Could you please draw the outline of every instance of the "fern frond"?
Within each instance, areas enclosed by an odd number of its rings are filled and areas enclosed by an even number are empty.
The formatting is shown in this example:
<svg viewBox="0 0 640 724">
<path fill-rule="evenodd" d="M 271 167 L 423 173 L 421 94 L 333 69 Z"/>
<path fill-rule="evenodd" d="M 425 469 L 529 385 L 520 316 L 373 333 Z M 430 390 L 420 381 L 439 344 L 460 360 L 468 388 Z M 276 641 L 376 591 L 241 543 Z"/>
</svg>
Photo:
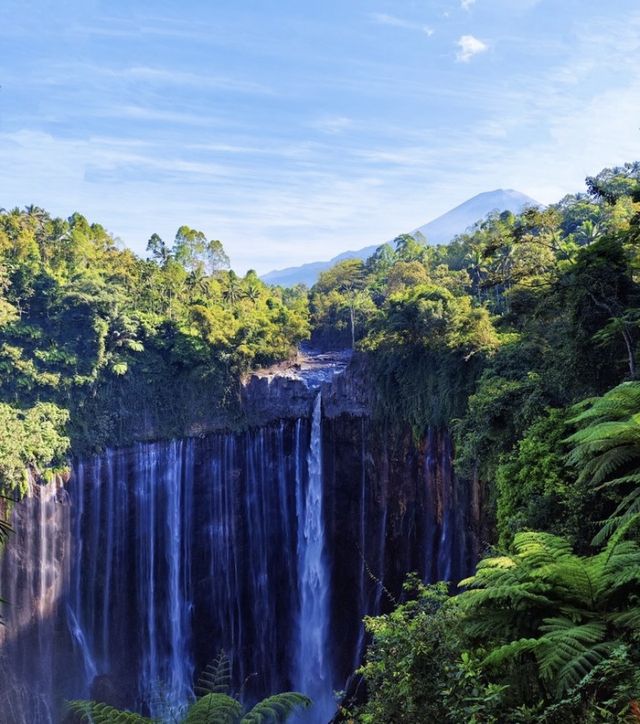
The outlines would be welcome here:
<svg viewBox="0 0 640 724">
<path fill-rule="evenodd" d="M 608 543 L 607 550 L 609 550 L 609 546 L 615 546 L 628 534 L 630 530 L 637 526 L 640 522 L 640 513 L 636 513 L 628 516 L 624 516 L 624 522 L 619 522 Z"/>
<path fill-rule="evenodd" d="M 549 533 L 536 531 L 527 531 L 516 534 L 513 545 L 519 556 L 526 558 L 528 567 L 536 566 L 540 566 L 546 563 L 553 562 L 566 555 L 574 555 L 569 541 Z"/>
<path fill-rule="evenodd" d="M 609 619 L 613 624 L 619 627 L 631 629 L 635 631 L 640 631 L 640 607 L 636 606 L 623 611 L 610 614 Z"/>
<path fill-rule="evenodd" d="M 601 397 L 594 397 L 586 399 L 577 404 L 573 408 L 575 416 L 569 420 L 569 424 L 580 424 L 597 420 L 620 419 L 636 413 L 640 408 L 640 382 L 624 382 Z"/>
<path fill-rule="evenodd" d="M 592 621 L 578 625 L 570 619 L 559 617 L 547 619 L 541 628 L 543 635 L 540 640 L 540 645 L 536 651 L 542 676 L 549 680 L 556 680 L 558 689 L 562 691 L 575 684 L 606 656 L 613 646 L 612 643 L 603 641 L 606 631 L 606 625 L 601 621 Z"/>
<path fill-rule="evenodd" d="M 596 644 L 589 648 L 586 647 L 582 652 L 577 652 L 559 671 L 557 677 L 557 683 L 556 687 L 559 692 L 564 692 L 574 686 L 582 679 L 587 676 L 598 665 L 604 661 L 619 644 L 619 641 L 607 641 Z"/>
<path fill-rule="evenodd" d="M 625 534 L 637 523 L 640 512 L 640 488 L 638 488 L 624 498 L 620 503 L 612 515 L 604 521 L 600 530 L 594 537 L 592 541 L 592 545 L 599 545 L 603 543 L 612 536 L 619 537 L 617 534 L 622 531 L 621 535 Z"/>
<path fill-rule="evenodd" d="M 67 702 L 67 708 L 72 712 L 80 717 L 82 721 L 88 724 L 155 724 L 155 721 L 133 712 L 118 709 L 103 703 L 86 700 L 73 700 Z"/>
<path fill-rule="evenodd" d="M 544 607 L 552 604 L 552 599 L 545 595 L 540 586 L 533 582 L 518 582 L 508 581 L 497 584 L 493 582 L 489 588 L 469 589 L 460 594 L 456 602 L 464 609 L 471 609 L 487 605 L 494 606 L 501 604 L 507 605 L 514 610 L 534 604 Z"/>
<path fill-rule="evenodd" d="M 10 535 L 14 532 L 12 527 L 8 521 L 0 517 L 0 545 L 2 545 L 6 542 Z"/>
<path fill-rule="evenodd" d="M 495 666 L 512 659 L 516 659 L 525 653 L 533 652 L 540 644 L 539 639 L 529 638 L 523 638 L 498 647 L 493 650 L 487 655 L 483 661 L 483 665 Z"/>
<path fill-rule="evenodd" d="M 207 665 L 201 674 L 195 687 L 196 696 L 201 697 L 211 693 L 218 693 L 225 694 L 229 693 L 231 682 L 231 663 L 229 658 L 225 651 L 221 650 L 217 657 Z"/>
<path fill-rule="evenodd" d="M 599 486 L 614 472 L 630 461 L 638 458 L 640 451 L 630 445 L 623 445 L 622 441 L 608 441 L 607 445 L 610 449 L 602 450 L 602 444 L 576 448 L 576 464 L 582 468 L 578 477 L 580 481 L 590 481 L 594 486 Z M 571 456 L 569 462 L 573 462 Z"/>
<path fill-rule="evenodd" d="M 623 476 L 607 481 L 598 486 L 597 490 L 601 490 L 613 487 L 632 484 L 633 485 L 640 485 L 640 471 Z"/>
<path fill-rule="evenodd" d="M 597 593 L 597 573 L 592 570 L 589 559 L 583 559 L 578 556 L 572 555 L 563 557 L 554 563 L 546 565 L 539 570 L 531 574 L 548 582 L 557 593 L 563 591 L 565 600 L 570 600 L 583 606 L 592 605 Z"/>
<path fill-rule="evenodd" d="M 267 698 L 255 705 L 241 720 L 241 724 L 276 724 L 280 722 L 285 722 L 290 715 L 297 709 L 304 708 L 308 708 L 312 703 L 310 699 L 302 694 L 295 692 L 284 692 Z"/>
<path fill-rule="evenodd" d="M 607 520 L 602 523 L 602 527 L 594 537 L 591 542 L 592 545 L 597 546 L 603 544 L 605 541 L 616 533 L 620 527 L 626 526 L 630 519 L 623 515 L 621 516 L 610 516 Z"/>
<path fill-rule="evenodd" d="M 190 707 L 183 724 L 235 724 L 240 718 L 242 714 L 242 707 L 239 702 L 226 694 L 218 693 L 210 693 L 201 697 Z"/>
</svg>

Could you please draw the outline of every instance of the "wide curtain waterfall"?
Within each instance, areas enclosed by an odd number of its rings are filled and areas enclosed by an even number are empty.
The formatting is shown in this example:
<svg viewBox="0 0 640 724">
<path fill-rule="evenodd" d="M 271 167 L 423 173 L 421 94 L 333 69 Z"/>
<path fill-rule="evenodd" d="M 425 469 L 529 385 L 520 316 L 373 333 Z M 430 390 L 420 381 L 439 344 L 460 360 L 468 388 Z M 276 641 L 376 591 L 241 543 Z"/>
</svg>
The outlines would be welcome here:
<svg viewBox="0 0 640 724">
<path fill-rule="evenodd" d="M 221 649 L 232 658 L 236 688 L 243 686 L 248 699 L 291 687 L 293 671 L 307 656 L 300 656 L 296 625 L 300 604 L 308 595 L 303 585 L 299 586 L 299 573 L 307 568 L 296 559 L 307 549 L 298 523 L 297 502 L 307 491 L 310 432 L 306 419 L 236 435 L 217 435 L 209 438 L 136 445 L 133 451 L 111 451 L 79 465 L 71 486 L 78 550 L 72 577 L 71 616 L 85 637 L 84 661 L 94 662 L 83 670 L 105 674 L 117 689 L 128 688 L 126 699 L 156 716 L 167 716 L 192 698 L 194 675 Z M 315 676 L 303 666 L 302 675 L 308 681 Z M 91 681 L 85 681 L 85 695 L 90 695 Z M 321 497 L 320 481 L 313 492 Z"/>
<path fill-rule="evenodd" d="M 1 564 L 6 629 L 0 633 L 1 696 L 11 703 L 15 723 L 61 722 L 64 699 L 90 697 L 172 721 L 192 698 L 199 671 L 223 649 L 232 661 L 234 691 L 248 704 L 277 691 L 299 689 L 316 701 L 304 721 L 325 724 L 336 707 L 332 691 L 345 688 L 365 649 L 362 617 L 391 607 L 385 589 L 398 595 L 406 572 L 416 570 L 425 580 L 456 579 L 467 572 L 470 560 L 467 501 L 451 470 L 451 448 L 446 433 L 431 430 L 419 447 L 408 440 L 393 447 L 380 440 L 367 418 L 344 416 L 332 420 L 323 415 L 323 402 L 318 394 L 308 417 L 280 421 L 238 433 L 215 433 L 203 437 L 135 445 L 76 462 L 70 482 L 54 487 L 34 485 L 34 495 L 14 508 L 14 526 L 19 532 L 4 551 Z"/>
</svg>

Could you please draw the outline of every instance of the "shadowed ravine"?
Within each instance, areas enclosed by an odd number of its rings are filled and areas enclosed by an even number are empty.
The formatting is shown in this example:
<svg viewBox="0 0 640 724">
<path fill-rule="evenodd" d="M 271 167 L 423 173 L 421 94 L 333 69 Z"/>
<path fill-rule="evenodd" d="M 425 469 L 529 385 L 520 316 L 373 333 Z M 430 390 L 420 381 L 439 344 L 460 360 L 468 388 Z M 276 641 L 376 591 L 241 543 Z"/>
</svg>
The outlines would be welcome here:
<svg viewBox="0 0 640 724">
<path fill-rule="evenodd" d="M 309 380 L 300 375 L 278 392 L 279 377 L 250 394 L 278 395 L 280 412 L 295 388 L 295 411 L 306 405 L 306 413 L 266 421 L 243 432 L 216 432 L 197 438 L 140 444 L 76 462 L 69 484 L 55 488 L 34 486 L 34 495 L 16 506 L 13 519 L 17 532 L 2 556 L 2 585 L 7 626 L 2 633 L 2 696 L 14 722 L 58 722 L 64 698 L 92 697 L 158 715 L 189 700 L 197 673 L 222 648 L 232 657 L 235 687 L 249 702 L 271 693 L 294 688 L 310 695 L 316 702 L 303 721 L 324 724 L 334 713 L 333 690 L 344 690 L 364 651 L 362 617 L 390 606 L 381 584 L 397 595 L 406 572 L 416 570 L 426 580 L 455 579 L 468 572 L 473 555 L 471 530 L 474 522 L 466 486 L 458 485 L 451 469 L 451 448 L 446 431 L 429 430 L 420 444 L 413 444 L 410 434 L 387 437 L 370 420 L 363 405 L 349 405 L 351 381 L 320 374 Z"/>
</svg>

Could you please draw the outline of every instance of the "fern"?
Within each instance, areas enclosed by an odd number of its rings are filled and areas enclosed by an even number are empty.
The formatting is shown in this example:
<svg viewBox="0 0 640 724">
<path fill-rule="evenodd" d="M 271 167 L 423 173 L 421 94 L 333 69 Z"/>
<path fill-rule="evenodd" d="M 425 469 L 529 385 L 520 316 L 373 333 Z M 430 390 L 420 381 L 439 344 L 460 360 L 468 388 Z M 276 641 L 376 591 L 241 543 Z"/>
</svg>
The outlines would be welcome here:
<svg viewBox="0 0 640 724">
<path fill-rule="evenodd" d="M 199 678 L 195 688 L 195 691 L 198 697 L 204 696 L 211 693 L 217 693 L 228 694 L 231 686 L 231 663 L 229 658 L 225 651 L 221 650 L 217 657 L 205 667 Z"/>
<path fill-rule="evenodd" d="M 285 692 L 267 698 L 255 705 L 241 720 L 241 724 L 276 724 L 280 722 L 285 722 L 287 719 L 296 709 L 310 707 L 311 701 L 308 697 L 296 692 Z"/>
<path fill-rule="evenodd" d="M 79 700 L 74 700 L 67 702 L 68 709 L 75 714 L 80 717 L 81 721 L 91 724 L 155 724 L 155 721 L 133 712 L 118 709 L 103 703 L 91 701 Z"/>
<path fill-rule="evenodd" d="M 606 637 L 606 627 L 604 621 L 593 621 L 577 625 L 569 618 L 558 617 L 547 619 L 541 629 L 545 633 L 540 639 L 536 653 L 542 677 L 554 683 L 556 689 L 561 693 L 577 683 L 595 666 L 602 661 L 616 644 L 602 640 Z"/>
<path fill-rule="evenodd" d="M 8 521 L 0 518 L 0 545 L 4 544 L 4 543 L 13 531 L 12 527 Z"/>
<path fill-rule="evenodd" d="M 594 539 L 594 544 L 601 544 L 640 512 L 640 382 L 626 382 L 598 398 L 591 398 L 573 408 L 576 414 L 571 421 L 580 428 L 566 440 L 573 446 L 567 460 L 579 469 L 578 481 L 587 481 L 601 490 L 616 488 L 622 489 L 622 497 L 612 515 L 604 524 Z"/>
<path fill-rule="evenodd" d="M 201 697 L 190 707 L 183 724 L 234 724 L 239 721 L 242 714 L 242 705 L 236 700 L 226 694 L 218 693 L 210 693 Z"/>
<path fill-rule="evenodd" d="M 467 630 L 493 646 L 483 662 L 488 666 L 499 666 L 529 653 L 536 661 L 541 679 L 550 688 L 561 694 L 576 685 L 607 657 L 616 646 L 640 629 L 640 603 L 634 595 L 640 581 L 640 546 L 634 541 L 626 540 L 619 534 L 612 537 L 604 550 L 594 556 L 582 557 L 575 554 L 565 540 L 546 533 L 527 532 L 517 534 L 514 541 L 514 556 L 481 560 L 475 575 L 462 583 L 468 588 L 454 600 L 454 604 L 464 610 Z"/>
<path fill-rule="evenodd" d="M 498 647 L 491 651 L 485 658 L 483 663 L 491 666 L 499 665 L 509 660 L 516 659 L 526 653 L 534 652 L 536 648 L 540 645 L 540 640 L 531 638 L 525 638 L 516 640 Z"/>
<path fill-rule="evenodd" d="M 189 707 L 184 718 L 179 720 L 184 724 L 279 724 L 286 721 L 296 709 L 309 707 L 312 703 L 309 698 L 297 692 L 285 692 L 271 696 L 256 704 L 249 712 L 245 713 L 242 705 L 238 700 L 224 692 L 208 690 Z M 100 702 L 77 700 L 67 702 L 68 709 L 88 724 L 159 724 L 154 720 L 146 718 L 136 713 L 117 709 Z M 230 662 L 225 653 L 221 652 L 218 656 L 205 670 L 200 679 L 200 690 L 220 688 L 228 688 L 230 679 Z"/>
</svg>

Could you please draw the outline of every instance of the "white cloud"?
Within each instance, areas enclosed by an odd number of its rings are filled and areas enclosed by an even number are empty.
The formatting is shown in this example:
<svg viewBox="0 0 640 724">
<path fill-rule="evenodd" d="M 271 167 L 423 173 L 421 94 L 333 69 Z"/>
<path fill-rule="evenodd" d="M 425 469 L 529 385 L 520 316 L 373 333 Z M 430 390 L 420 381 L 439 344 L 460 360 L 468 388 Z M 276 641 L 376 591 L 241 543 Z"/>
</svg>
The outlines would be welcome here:
<svg viewBox="0 0 640 724">
<path fill-rule="evenodd" d="M 434 34 L 434 30 L 427 25 L 420 24 L 390 15 L 382 13 L 373 13 L 371 18 L 375 23 L 383 25 L 417 31 L 421 32 L 430 37 Z"/>
<path fill-rule="evenodd" d="M 326 134 L 335 135 L 339 134 L 347 130 L 352 124 L 352 119 L 342 116 L 327 116 L 317 120 L 312 124 L 313 128 Z"/>
<path fill-rule="evenodd" d="M 247 93 L 270 94 L 271 90 L 264 86 L 250 81 L 240 80 L 232 77 L 200 74 L 176 71 L 164 68 L 144 66 L 135 66 L 121 70 L 107 69 L 107 73 L 111 73 L 117 76 L 123 76 L 151 83 L 166 84 L 175 84 L 183 86 L 194 86 L 200 88 L 210 88 Z"/>
<path fill-rule="evenodd" d="M 134 105 L 127 105 L 123 106 L 114 106 L 110 108 L 98 111 L 96 115 L 113 118 L 131 119 L 143 121 L 156 122 L 172 124 L 203 126 L 212 126 L 213 119 L 202 114 L 174 111 Z"/>
<path fill-rule="evenodd" d="M 479 39 L 472 35 L 462 35 L 457 42 L 458 50 L 455 58 L 460 62 L 467 62 L 476 55 L 488 50 L 488 45 Z"/>
<path fill-rule="evenodd" d="M 461 0 L 461 6 L 463 9 L 468 11 L 471 7 L 476 1 L 477 0 Z"/>
</svg>

